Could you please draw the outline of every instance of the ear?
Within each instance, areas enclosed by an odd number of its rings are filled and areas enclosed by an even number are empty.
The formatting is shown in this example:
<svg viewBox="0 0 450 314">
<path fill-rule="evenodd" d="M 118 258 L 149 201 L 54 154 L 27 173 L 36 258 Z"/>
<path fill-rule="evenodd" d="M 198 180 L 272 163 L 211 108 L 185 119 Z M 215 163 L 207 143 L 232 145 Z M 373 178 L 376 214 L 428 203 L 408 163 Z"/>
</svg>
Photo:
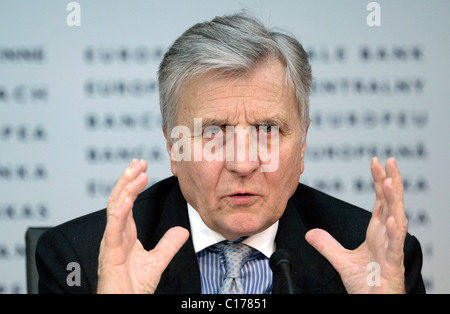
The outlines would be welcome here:
<svg viewBox="0 0 450 314">
<path fill-rule="evenodd" d="M 166 140 L 166 148 L 168 152 L 170 158 L 172 175 L 177 176 L 177 163 L 176 161 L 172 159 L 172 153 L 171 155 L 172 148 L 172 144 L 169 138 L 165 129 L 163 129 L 164 136 Z"/>
<path fill-rule="evenodd" d="M 304 171 L 304 156 L 306 148 L 307 137 L 307 133 L 309 128 L 309 123 L 305 131 L 304 136 L 303 142 L 301 148 L 301 175 Z"/>
</svg>

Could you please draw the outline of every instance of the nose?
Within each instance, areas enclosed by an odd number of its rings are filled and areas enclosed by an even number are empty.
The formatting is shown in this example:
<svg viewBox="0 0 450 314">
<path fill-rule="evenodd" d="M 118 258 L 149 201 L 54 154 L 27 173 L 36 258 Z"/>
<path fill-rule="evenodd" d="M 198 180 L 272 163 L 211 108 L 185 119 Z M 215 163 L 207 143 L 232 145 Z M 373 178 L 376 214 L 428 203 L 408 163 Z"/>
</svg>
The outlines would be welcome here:
<svg viewBox="0 0 450 314">
<path fill-rule="evenodd" d="M 244 136 L 239 136 L 239 134 L 232 139 L 228 138 L 226 145 L 226 157 L 225 166 L 227 170 L 234 173 L 238 176 L 242 177 L 247 176 L 256 171 L 260 168 L 261 164 L 258 154 L 258 147 L 254 137 L 249 134 L 244 134 Z"/>
<path fill-rule="evenodd" d="M 260 165 L 258 161 L 252 161 L 246 160 L 244 161 L 228 161 L 226 162 L 226 166 L 227 170 L 236 174 L 237 176 L 242 177 L 247 176 L 254 172 L 254 171 L 258 170 Z"/>
</svg>

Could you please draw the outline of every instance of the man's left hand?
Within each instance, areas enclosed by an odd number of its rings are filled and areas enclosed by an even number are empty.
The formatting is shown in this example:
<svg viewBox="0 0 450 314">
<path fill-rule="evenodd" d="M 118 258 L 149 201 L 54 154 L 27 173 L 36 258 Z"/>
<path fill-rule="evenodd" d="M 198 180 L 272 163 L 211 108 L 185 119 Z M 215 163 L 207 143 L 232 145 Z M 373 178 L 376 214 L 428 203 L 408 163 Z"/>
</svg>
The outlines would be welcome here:
<svg viewBox="0 0 450 314">
<path fill-rule="evenodd" d="M 404 256 L 403 248 L 407 232 L 407 221 L 404 206 L 404 195 L 402 178 L 394 158 L 388 160 L 384 170 L 376 156 L 371 163 L 371 169 L 376 196 L 371 219 L 367 229 L 365 242 L 355 250 L 348 250 L 343 247 L 327 232 L 321 229 L 310 230 L 306 235 L 306 240 L 322 254 L 333 266 L 339 273 L 348 293 L 405 293 Z"/>
</svg>

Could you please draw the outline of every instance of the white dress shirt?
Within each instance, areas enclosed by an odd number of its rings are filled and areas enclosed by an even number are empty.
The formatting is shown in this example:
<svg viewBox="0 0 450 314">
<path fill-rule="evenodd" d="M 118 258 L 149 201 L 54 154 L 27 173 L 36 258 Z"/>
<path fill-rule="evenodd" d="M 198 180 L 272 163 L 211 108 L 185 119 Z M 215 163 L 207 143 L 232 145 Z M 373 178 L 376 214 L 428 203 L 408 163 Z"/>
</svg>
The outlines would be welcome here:
<svg viewBox="0 0 450 314">
<path fill-rule="evenodd" d="M 204 223 L 199 214 L 188 202 L 187 202 L 189 219 L 190 223 L 191 235 L 195 252 L 196 253 L 212 245 L 227 239 L 218 233 L 212 230 Z M 262 253 L 269 259 L 276 249 L 275 238 L 278 228 L 278 220 L 275 223 L 265 230 L 257 234 L 248 237 L 241 242 L 257 250 Z"/>
<path fill-rule="evenodd" d="M 212 230 L 205 224 L 196 210 L 188 203 L 188 212 L 190 223 L 191 233 L 194 249 L 197 256 L 201 278 L 201 283 L 202 293 L 209 294 L 214 294 L 219 292 L 226 273 L 224 252 L 218 249 L 216 244 L 227 239 L 218 233 Z M 244 264 L 241 270 L 241 276 L 243 283 L 245 293 L 255 293 L 259 294 L 272 293 L 273 283 L 273 275 L 269 265 L 269 258 L 275 250 L 275 238 L 278 227 L 278 221 L 265 230 L 257 234 L 247 237 L 241 242 L 255 249 L 254 253 L 250 256 L 246 264 Z"/>
</svg>

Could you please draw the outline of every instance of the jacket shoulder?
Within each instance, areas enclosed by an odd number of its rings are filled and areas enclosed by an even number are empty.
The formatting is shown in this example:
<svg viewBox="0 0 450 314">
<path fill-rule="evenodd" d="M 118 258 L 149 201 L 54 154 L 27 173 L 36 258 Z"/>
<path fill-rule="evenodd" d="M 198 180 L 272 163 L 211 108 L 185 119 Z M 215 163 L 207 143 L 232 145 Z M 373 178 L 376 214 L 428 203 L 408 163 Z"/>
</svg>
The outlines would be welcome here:
<svg viewBox="0 0 450 314">
<path fill-rule="evenodd" d="M 97 240 L 102 238 L 104 229 L 106 225 L 106 208 L 84 215 L 61 224 L 52 229 L 56 229 L 67 238 L 70 242 L 79 243 L 86 247 L 86 243 L 95 243 Z M 133 214 L 138 228 L 140 227 L 140 223 L 153 216 L 158 217 L 162 208 L 161 204 L 163 203 L 167 195 L 177 183 L 177 179 L 174 177 L 170 177 L 156 183 L 139 194 L 134 203 L 133 210 Z"/>
<path fill-rule="evenodd" d="M 299 184 L 298 188 L 291 199 L 307 230 L 315 228 L 320 228 L 327 231 L 342 245 L 347 249 L 355 249 L 361 245 L 365 240 L 367 227 L 371 218 L 371 212 L 326 194 L 303 184 Z M 407 233 L 404 246 L 405 283 L 406 293 L 425 293 L 425 288 L 421 274 L 422 262 L 422 253 L 419 241 L 413 236 Z"/>
<path fill-rule="evenodd" d="M 106 225 L 106 209 L 102 209 L 71 220 L 56 226 L 48 230 L 40 237 L 36 249 L 36 261 L 40 278 L 40 291 L 55 293 L 59 292 L 92 293 L 96 291 L 98 259 L 100 244 Z M 138 237 L 145 246 L 158 222 L 164 200 L 177 183 L 177 178 L 170 177 L 155 184 L 138 195 L 133 207 L 133 214 L 138 232 Z M 67 272 L 67 265 L 73 261 L 80 265 L 82 272 L 82 287 L 68 289 L 65 283 Z"/>
</svg>

